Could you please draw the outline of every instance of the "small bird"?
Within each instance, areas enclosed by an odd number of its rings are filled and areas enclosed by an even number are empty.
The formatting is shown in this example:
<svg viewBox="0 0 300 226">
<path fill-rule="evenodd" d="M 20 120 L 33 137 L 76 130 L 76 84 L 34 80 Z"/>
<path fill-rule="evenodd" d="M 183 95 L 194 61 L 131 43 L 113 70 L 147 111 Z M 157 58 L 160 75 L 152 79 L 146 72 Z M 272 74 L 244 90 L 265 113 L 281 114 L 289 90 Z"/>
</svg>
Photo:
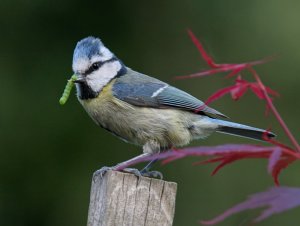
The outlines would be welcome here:
<svg viewBox="0 0 300 226">
<path fill-rule="evenodd" d="M 78 42 L 75 48 L 73 58 L 72 68 L 77 77 L 76 84 L 77 96 L 80 103 L 95 123 L 123 140 L 143 147 L 143 154 L 142 154 L 130 160 L 120 163 L 113 167 L 104 167 L 99 170 L 102 176 L 107 170 L 116 169 L 120 169 L 127 165 L 128 161 L 137 160 L 172 148 L 179 147 L 189 144 L 192 140 L 205 138 L 215 132 L 230 134 L 259 140 L 263 140 L 264 133 L 270 138 L 276 136 L 273 133 L 260 129 L 224 120 L 219 118 L 227 118 L 223 114 L 207 106 L 203 102 L 189 94 L 168 84 L 157 79 L 135 71 L 124 65 L 122 61 L 115 56 L 102 42 L 99 38 L 91 37 L 87 37 Z M 149 170 L 151 166 L 156 160 L 152 160 L 144 169 L 140 171 L 136 169 L 122 169 L 124 170 L 138 175 L 153 176 L 163 176 L 158 172 Z"/>
</svg>

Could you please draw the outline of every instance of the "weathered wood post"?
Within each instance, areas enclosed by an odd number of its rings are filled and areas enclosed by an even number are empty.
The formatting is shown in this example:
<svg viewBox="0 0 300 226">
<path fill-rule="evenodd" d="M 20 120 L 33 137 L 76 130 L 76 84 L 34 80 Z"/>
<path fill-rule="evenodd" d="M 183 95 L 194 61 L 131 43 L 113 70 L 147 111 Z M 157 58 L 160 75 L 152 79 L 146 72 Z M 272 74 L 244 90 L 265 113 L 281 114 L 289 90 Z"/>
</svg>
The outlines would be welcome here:
<svg viewBox="0 0 300 226">
<path fill-rule="evenodd" d="M 91 189 L 89 210 L 87 226 L 161 226 L 168 226 L 172 225 L 175 211 L 175 203 L 177 187 L 176 183 L 145 177 L 138 178 L 134 175 L 126 173 L 114 171 L 109 171 L 102 177 L 99 175 L 94 176 Z"/>
</svg>

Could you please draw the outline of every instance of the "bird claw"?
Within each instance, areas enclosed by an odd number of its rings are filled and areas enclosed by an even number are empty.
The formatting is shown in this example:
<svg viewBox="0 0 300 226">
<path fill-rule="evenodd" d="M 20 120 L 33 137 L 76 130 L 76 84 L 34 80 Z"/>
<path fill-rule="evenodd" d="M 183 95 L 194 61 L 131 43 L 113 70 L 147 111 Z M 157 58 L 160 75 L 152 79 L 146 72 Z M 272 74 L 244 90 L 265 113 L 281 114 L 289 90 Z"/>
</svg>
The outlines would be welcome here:
<svg viewBox="0 0 300 226">
<path fill-rule="evenodd" d="M 139 178 L 142 176 L 143 176 L 139 170 L 134 168 L 125 168 L 121 171 L 133 174 Z"/>
<path fill-rule="evenodd" d="M 163 179 L 163 176 L 161 172 L 157 171 L 151 171 L 143 170 L 139 171 L 138 169 L 132 168 L 126 168 L 121 171 L 131 173 L 133 174 L 139 178 L 142 176 L 147 177 L 151 177 L 156 178 Z"/>
<path fill-rule="evenodd" d="M 146 172 L 141 171 L 141 175 L 147 177 L 157 178 L 162 180 L 163 178 L 163 174 L 161 172 L 157 171 L 144 171 Z"/>
<path fill-rule="evenodd" d="M 94 172 L 93 177 L 94 178 L 99 175 L 100 175 L 101 179 L 102 179 L 105 173 L 110 170 L 115 170 L 116 167 L 115 166 L 111 167 L 103 166 L 105 167 L 103 167 L 100 169 Z"/>
</svg>

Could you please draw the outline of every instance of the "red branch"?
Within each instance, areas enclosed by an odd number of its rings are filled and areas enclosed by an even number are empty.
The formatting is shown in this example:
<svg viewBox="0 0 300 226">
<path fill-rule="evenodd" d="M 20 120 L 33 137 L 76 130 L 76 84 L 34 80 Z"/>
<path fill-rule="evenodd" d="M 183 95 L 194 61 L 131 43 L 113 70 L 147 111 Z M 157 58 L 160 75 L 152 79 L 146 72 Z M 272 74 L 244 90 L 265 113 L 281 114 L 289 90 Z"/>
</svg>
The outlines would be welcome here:
<svg viewBox="0 0 300 226">
<path fill-rule="evenodd" d="M 163 162 L 170 162 L 189 155 L 194 155 L 204 156 L 209 153 L 212 157 L 207 160 L 196 163 L 196 164 L 211 163 L 220 163 L 211 174 L 214 174 L 224 166 L 238 160 L 253 158 L 268 158 L 268 171 L 272 176 L 276 185 L 279 185 L 278 176 L 282 170 L 295 161 L 300 159 L 300 147 L 297 141 L 282 118 L 274 105 L 270 96 L 278 96 L 278 93 L 265 86 L 257 73 L 253 68 L 254 65 L 264 63 L 271 58 L 253 62 L 237 64 L 217 64 L 209 54 L 205 50 L 202 44 L 189 29 L 188 33 L 203 58 L 211 69 L 186 76 L 178 76 L 177 79 L 183 79 L 206 76 L 222 72 L 230 72 L 225 78 L 229 78 L 238 75 L 234 85 L 221 89 L 216 92 L 207 99 L 206 104 L 207 104 L 220 98 L 226 94 L 230 93 L 233 99 L 237 100 L 242 97 L 247 90 L 251 90 L 259 99 L 263 99 L 266 103 L 266 112 L 271 111 L 295 148 L 295 150 L 278 141 L 270 139 L 266 136 L 262 137 L 273 146 L 265 147 L 241 145 L 225 145 L 213 147 L 209 150 L 204 147 L 198 147 L 197 150 L 174 153 L 166 158 Z M 203 224 L 210 225 L 215 224 L 222 221 L 229 216 L 235 213 L 245 210 L 267 206 L 268 207 L 255 221 L 260 221 L 276 213 L 282 212 L 291 208 L 294 208 L 300 205 L 300 199 L 298 197 L 300 193 L 300 188 L 291 188 L 277 187 L 265 192 L 255 194 L 247 200 L 225 211 L 224 213 L 209 221 L 202 221 Z M 241 78 L 241 72 L 247 69 L 253 76 L 256 82 L 249 82 Z"/>
<path fill-rule="evenodd" d="M 232 96 L 232 98 L 236 100 L 240 98 L 246 91 L 249 88 L 255 93 L 257 97 L 266 101 L 267 108 L 266 111 L 271 110 L 274 115 L 285 132 L 289 139 L 292 143 L 296 150 L 294 151 L 300 152 L 300 147 L 297 141 L 291 132 L 275 107 L 268 93 L 276 96 L 277 93 L 264 85 L 256 71 L 253 68 L 254 65 L 261 64 L 267 62 L 275 57 L 271 57 L 261 60 L 252 62 L 236 64 L 217 64 L 209 54 L 205 50 L 202 44 L 196 37 L 191 30 L 188 30 L 188 33 L 191 39 L 199 51 L 202 57 L 208 65 L 212 69 L 189 75 L 183 76 L 177 76 L 176 79 L 185 79 L 189 78 L 200 77 L 215 74 L 221 72 L 231 72 L 225 77 L 229 78 L 242 72 L 243 70 L 247 70 L 251 72 L 255 79 L 257 83 L 251 83 L 241 79 L 240 77 L 236 80 L 236 84 L 232 86 L 224 88 L 218 91 L 208 98 L 206 104 L 216 100 L 230 92 Z"/>
<path fill-rule="evenodd" d="M 293 135 L 290 131 L 286 124 L 273 104 L 273 103 L 266 90 L 266 88 L 262 82 L 260 78 L 256 72 L 253 68 L 249 67 L 249 71 L 253 74 L 263 93 L 265 97 L 265 99 L 270 109 L 273 113 L 281 126 L 294 146 L 296 148 L 297 152 L 300 152 L 300 147 L 297 141 Z"/>
</svg>

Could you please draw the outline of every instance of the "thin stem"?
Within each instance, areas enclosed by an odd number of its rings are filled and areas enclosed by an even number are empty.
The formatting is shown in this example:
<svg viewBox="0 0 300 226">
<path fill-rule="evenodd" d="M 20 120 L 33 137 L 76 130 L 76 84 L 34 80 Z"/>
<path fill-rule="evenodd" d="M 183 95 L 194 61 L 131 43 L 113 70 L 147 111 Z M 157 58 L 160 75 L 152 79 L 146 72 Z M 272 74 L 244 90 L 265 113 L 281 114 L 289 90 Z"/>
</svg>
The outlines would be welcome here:
<svg viewBox="0 0 300 226">
<path fill-rule="evenodd" d="M 249 71 L 252 73 L 259 85 L 265 97 L 267 103 L 269 107 L 275 116 L 281 126 L 292 143 L 296 149 L 297 152 L 300 152 L 300 147 L 297 141 L 291 132 L 277 110 L 267 92 L 265 87 L 260 78 L 256 72 L 252 67 L 249 67 Z"/>
</svg>

